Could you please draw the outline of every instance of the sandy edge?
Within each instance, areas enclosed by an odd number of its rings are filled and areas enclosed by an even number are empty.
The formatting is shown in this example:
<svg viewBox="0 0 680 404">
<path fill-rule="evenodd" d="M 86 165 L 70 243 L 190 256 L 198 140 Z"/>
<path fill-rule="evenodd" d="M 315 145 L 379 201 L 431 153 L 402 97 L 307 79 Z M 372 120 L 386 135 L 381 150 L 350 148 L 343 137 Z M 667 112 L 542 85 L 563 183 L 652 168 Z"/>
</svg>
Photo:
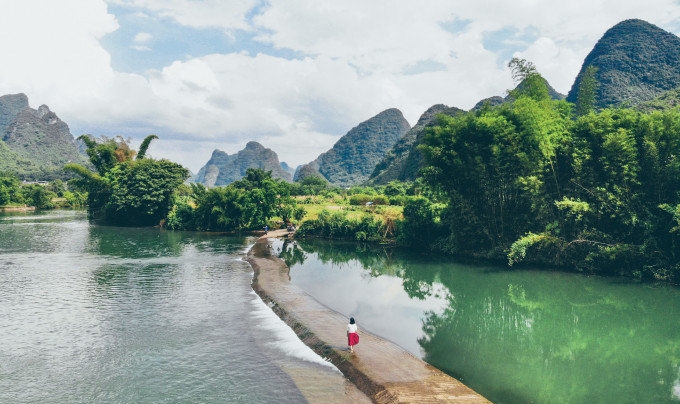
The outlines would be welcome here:
<svg viewBox="0 0 680 404">
<path fill-rule="evenodd" d="M 254 272 L 252 288 L 296 334 L 302 341 L 319 355 L 334 364 L 352 384 L 375 403 L 389 403 L 412 402 L 433 403 L 440 402 L 489 403 L 486 399 L 457 380 L 435 368 L 390 342 L 366 332 L 361 333 L 361 348 L 356 355 L 348 354 L 342 334 L 336 331 L 342 328 L 346 319 L 341 315 L 321 305 L 308 295 L 290 284 L 288 273 L 289 269 L 284 262 L 272 253 L 268 238 L 289 237 L 287 230 L 277 230 L 260 237 L 247 254 L 246 260 L 252 267 Z"/>
</svg>

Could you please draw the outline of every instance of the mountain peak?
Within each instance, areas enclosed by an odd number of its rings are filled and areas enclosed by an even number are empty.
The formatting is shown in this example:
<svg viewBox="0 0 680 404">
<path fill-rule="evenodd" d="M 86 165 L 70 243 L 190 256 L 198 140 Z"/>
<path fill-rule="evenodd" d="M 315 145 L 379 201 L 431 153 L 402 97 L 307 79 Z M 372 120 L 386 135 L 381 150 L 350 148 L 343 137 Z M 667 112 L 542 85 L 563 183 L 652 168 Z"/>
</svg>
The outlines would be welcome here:
<svg viewBox="0 0 680 404">
<path fill-rule="evenodd" d="M 0 96 L 0 139 L 2 144 L 0 148 L 0 169 L 16 171 L 22 178 L 41 179 L 65 178 L 68 176 L 63 171 L 64 164 L 73 162 L 80 163 L 86 163 L 85 157 L 78 152 L 78 148 L 67 124 L 63 121 L 45 105 L 41 105 L 37 110 L 30 108 L 27 95 L 21 93 Z"/>
<path fill-rule="evenodd" d="M 596 96 L 596 106 L 601 107 L 616 106 L 624 104 L 634 105 L 654 98 L 666 91 L 680 86 L 680 38 L 648 22 L 638 19 L 631 19 L 620 22 L 605 32 L 585 59 L 581 69 L 567 97 L 568 101 L 575 102 L 584 72 L 590 65 L 597 68 L 596 78 L 599 85 Z"/>
<path fill-rule="evenodd" d="M 209 161 L 199 171 L 193 179 L 194 182 L 201 183 L 209 187 L 227 185 L 233 182 L 241 179 L 245 176 L 247 169 L 252 168 L 261 169 L 267 171 L 272 171 L 272 177 L 282 179 L 286 181 L 291 181 L 291 174 L 282 167 L 275 152 L 254 141 L 250 141 L 246 145 L 244 149 L 231 156 L 221 150 L 215 149 Z"/>
<path fill-rule="evenodd" d="M 259 143 L 255 141 L 250 141 L 246 144 L 245 149 L 246 150 L 257 151 L 261 150 L 265 150 L 265 147 L 263 146 Z"/>
<path fill-rule="evenodd" d="M 373 171 L 376 165 L 393 145 L 409 130 L 410 126 L 399 109 L 390 108 L 361 123 L 352 129 L 339 139 L 331 149 L 321 155 L 314 161 L 299 168 L 294 179 L 299 180 L 311 175 L 320 175 L 335 185 L 345 187 L 359 184 L 365 182 Z"/>
</svg>

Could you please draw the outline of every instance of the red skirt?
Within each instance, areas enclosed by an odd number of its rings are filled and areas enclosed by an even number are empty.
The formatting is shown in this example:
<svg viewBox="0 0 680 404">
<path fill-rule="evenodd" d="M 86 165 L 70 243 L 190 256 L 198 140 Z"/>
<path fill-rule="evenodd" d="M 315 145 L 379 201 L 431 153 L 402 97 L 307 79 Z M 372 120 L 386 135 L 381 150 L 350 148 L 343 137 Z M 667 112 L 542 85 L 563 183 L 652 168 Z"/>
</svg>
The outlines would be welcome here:
<svg viewBox="0 0 680 404">
<path fill-rule="evenodd" d="M 358 333 L 348 333 L 348 344 L 349 346 L 353 346 L 359 343 L 359 337 Z"/>
</svg>

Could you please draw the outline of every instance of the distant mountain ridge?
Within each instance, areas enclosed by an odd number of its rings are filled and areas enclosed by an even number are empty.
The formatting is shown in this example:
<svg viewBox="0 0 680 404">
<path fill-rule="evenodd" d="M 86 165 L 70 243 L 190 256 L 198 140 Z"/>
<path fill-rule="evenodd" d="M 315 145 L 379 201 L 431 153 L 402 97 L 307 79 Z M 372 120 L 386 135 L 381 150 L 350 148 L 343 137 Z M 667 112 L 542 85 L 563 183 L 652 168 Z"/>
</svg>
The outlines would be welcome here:
<svg viewBox="0 0 680 404">
<path fill-rule="evenodd" d="M 424 165 L 423 157 L 418 147 L 422 142 L 425 128 L 436 124 L 436 117 L 440 114 L 454 116 L 466 113 L 467 111 L 454 107 L 450 107 L 442 104 L 436 104 L 423 113 L 414 127 L 404 135 L 376 166 L 368 180 L 368 184 L 377 185 L 383 185 L 395 180 L 402 181 L 412 181 L 416 179 L 419 171 Z M 487 106 L 491 108 L 513 100 L 509 94 L 504 97 L 496 96 L 479 101 L 471 111 L 475 111 Z M 565 96 L 556 91 L 548 82 L 544 80 L 549 92 L 550 97 L 555 100 L 563 100 Z M 521 89 L 525 83 L 519 83 L 516 89 Z"/>
<path fill-rule="evenodd" d="M 0 97 L 0 134 L 2 141 L 0 145 L 0 170 L 15 172 L 23 179 L 44 180 L 63 179 L 68 176 L 63 170 L 63 166 L 68 163 L 87 164 L 87 158 L 79 152 L 77 143 L 70 131 L 68 125 L 45 105 L 41 105 L 37 110 L 30 108 L 27 96 L 22 93 L 5 95 Z"/>
<path fill-rule="evenodd" d="M 269 149 L 254 141 L 247 143 L 245 148 L 233 155 L 229 155 L 221 150 L 214 150 L 210 159 L 199 171 L 191 181 L 201 183 L 209 187 L 220 186 L 224 186 L 241 179 L 245 176 L 247 169 L 251 168 L 260 169 L 267 171 L 272 171 L 272 177 L 291 182 L 291 175 L 279 161 L 276 153 Z"/>
</svg>

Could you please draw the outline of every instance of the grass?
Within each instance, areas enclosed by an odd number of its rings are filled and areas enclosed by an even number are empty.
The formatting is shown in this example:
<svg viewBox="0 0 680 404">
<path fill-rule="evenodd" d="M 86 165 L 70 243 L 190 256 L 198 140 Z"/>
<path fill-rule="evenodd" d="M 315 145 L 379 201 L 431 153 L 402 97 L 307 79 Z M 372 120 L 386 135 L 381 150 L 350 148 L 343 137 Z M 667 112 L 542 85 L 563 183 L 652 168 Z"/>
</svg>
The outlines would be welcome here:
<svg viewBox="0 0 680 404">
<path fill-rule="evenodd" d="M 384 221 L 389 219 L 394 220 L 402 218 L 403 208 L 402 206 L 373 206 L 369 207 L 361 206 L 339 205 L 334 202 L 327 203 L 322 203 L 306 204 L 300 205 L 305 209 L 306 213 L 302 220 L 303 221 L 316 219 L 321 211 L 326 210 L 331 211 L 340 211 L 345 212 L 348 218 L 360 218 L 365 214 L 370 214 L 380 218 Z"/>
</svg>

